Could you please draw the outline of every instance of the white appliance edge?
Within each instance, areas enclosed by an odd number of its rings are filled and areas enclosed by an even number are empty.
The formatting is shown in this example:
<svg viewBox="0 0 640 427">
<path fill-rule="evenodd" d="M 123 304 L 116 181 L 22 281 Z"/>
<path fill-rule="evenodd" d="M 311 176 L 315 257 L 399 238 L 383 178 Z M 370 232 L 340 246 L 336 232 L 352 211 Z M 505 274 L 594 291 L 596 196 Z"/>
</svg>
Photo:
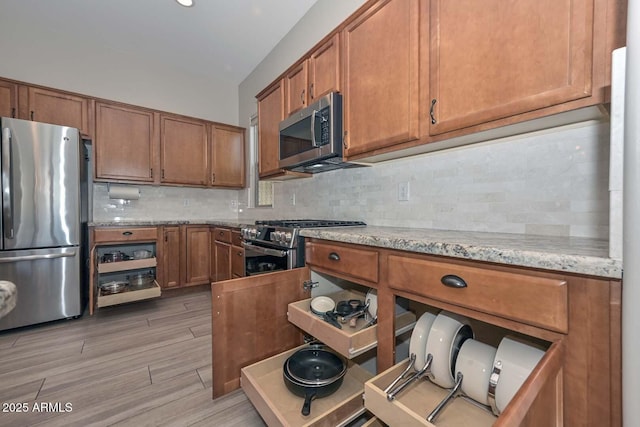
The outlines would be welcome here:
<svg viewBox="0 0 640 427">
<path fill-rule="evenodd" d="M 640 405 L 637 404 L 640 399 L 640 346 L 637 327 L 640 323 L 640 311 L 636 306 L 640 301 L 640 220 L 640 147 L 640 69 L 640 1 L 629 1 L 627 12 L 627 37 L 626 60 L 624 130 L 623 209 L 623 278 L 624 282 L 622 292 L 622 386 L 623 425 L 630 426 L 636 425 L 640 417 Z"/>
</svg>

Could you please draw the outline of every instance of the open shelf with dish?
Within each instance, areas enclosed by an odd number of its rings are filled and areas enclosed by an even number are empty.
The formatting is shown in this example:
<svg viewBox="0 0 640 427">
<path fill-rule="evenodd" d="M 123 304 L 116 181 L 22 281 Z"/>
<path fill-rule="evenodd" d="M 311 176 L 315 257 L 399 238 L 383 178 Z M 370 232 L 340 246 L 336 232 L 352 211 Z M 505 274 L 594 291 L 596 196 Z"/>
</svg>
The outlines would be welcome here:
<svg viewBox="0 0 640 427">
<path fill-rule="evenodd" d="M 95 285 L 91 288 L 92 296 L 96 308 L 101 308 L 109 306 L 155 298 L 161 296 L 161 289 L 156 279 L 156 271 L 157 263 L 155 242 L 139 242 L 127 240 L 119 243 L 99 244 L 92 250 L 92 256 L 94 271 L 93 281 Z"/>
</svg>

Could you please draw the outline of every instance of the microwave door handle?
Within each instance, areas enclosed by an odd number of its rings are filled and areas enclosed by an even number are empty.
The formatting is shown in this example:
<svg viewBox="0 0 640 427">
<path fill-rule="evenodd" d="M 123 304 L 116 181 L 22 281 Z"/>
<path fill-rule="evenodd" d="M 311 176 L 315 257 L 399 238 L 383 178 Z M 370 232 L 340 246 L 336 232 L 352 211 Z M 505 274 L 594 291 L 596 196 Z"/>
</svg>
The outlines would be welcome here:
<svg viewBox="0 0 640 427">
<path fill-rule="evenodd" d="M 311 132 L 312 146 L 317 148 L 318 146 L 315 133 L 315 124 L 316 116 L 318 112 L 317 110 L 312 110 L 311 121 Z"/>
<path fill-rule="evenodd" d="M 12 194 L 12 179 L 11 160 L 12 156 L 11 149 L 11 128 L 4 128 L 2 131 L 2 157 L 1 161 L 2 167 L 2 174 L 1 178 L 2 182 L 2 192 L 4 232 L 6 239 L 14 239 L 14 232 Z"/>
</svg>

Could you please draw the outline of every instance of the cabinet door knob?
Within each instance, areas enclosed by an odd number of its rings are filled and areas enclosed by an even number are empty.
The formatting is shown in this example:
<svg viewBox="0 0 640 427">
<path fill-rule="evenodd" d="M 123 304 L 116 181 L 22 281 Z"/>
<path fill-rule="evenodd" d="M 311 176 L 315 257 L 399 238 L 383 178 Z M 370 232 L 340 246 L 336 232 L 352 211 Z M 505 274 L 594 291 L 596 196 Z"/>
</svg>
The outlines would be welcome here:
<svg viewBox="0 0 640 427">
<path fill-rule="evenodd" d="M 328 257 L 331 260 L 335 261 L 339 261 L 340 259 L 340 258 L 339 254 L 335 252 L 331 252 Z"/>
<path fill-rule="evenodd" d="M 437 101 L 436 99 L 432 99 L 431 103 L 430 112 L 431 124 L 436 124 L 437 122 L 435 118 L 434 112 L 434 108 Z"/>
<path fill-rule="evenodd" d="M 312 82 L 310 85 L 310 90 L 309 94 L 311 99 L 315 98 L 314 97 L 314 85 Z"/>
<path fill-rule="evenodd" d="M 441 278 L 441 283 L 446 286 L 448 287 L 455 288 L 466 288 L 467 286 L 466 282 L 460 277 L 455 275 L 446 275 Z"/>
</svg>

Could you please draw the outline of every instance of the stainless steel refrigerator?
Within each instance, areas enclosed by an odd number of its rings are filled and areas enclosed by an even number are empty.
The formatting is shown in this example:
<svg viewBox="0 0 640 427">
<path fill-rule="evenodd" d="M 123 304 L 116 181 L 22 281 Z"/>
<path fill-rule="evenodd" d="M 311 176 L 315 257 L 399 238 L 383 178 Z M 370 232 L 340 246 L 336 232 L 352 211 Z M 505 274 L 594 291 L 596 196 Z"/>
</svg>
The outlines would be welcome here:
<svg viewBox="0 0 640 427">
<path fill-rule="evenodd" d="M 83 309 L 82 280 L 86 247 L 80 243 L 86 240 L 86 205 L 81 194 L 81 188 L 87 189 L 83 182 L 86 178 L 83 146 L 77 129 L 9 118 L 0 118 L 1 129 L 0 162 L 1 181 L 0 262 L 0 280 L 8 280 L 16 284 L 18 290 L 16 307 L 0 321 L 0 330 L 29 325 L 64 318 L 79 316 Z"/>
</svg>

